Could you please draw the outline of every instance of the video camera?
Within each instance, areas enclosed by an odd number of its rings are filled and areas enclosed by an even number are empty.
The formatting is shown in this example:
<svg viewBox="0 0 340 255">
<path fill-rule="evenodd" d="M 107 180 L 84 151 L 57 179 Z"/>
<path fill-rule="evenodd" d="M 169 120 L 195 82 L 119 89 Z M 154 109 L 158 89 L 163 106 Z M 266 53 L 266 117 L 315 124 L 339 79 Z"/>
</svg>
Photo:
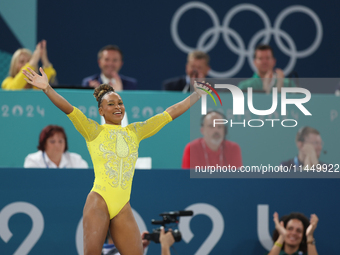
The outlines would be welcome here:
<svg viewBox="0 0 340 255">
<path fill-rule="evenodd" d="M 173 212 L 165 212 L 160 214 L 163 218 L 164 219 L 158 221 L 153 219 L 151 221 L 152 224 L 157 225 L 161 225 L 165 228 L 165 224 L 176 223 L 178 225 L 179 221 L 178 217 L 185 216 L 191 216 L 193 215 L 193 211 L 175 211 Z M 160 228 L 157 229 L 154 229 L 152 233 L 148 234 L 145 234 L 144 239 L 152 241 L 159 244 Z M 179 229 L 176 229 L 172 231 L 172 233 L 176 243 L 177 242 L 181 241 L 181 233 L 177 230 Z"/>
</svg>

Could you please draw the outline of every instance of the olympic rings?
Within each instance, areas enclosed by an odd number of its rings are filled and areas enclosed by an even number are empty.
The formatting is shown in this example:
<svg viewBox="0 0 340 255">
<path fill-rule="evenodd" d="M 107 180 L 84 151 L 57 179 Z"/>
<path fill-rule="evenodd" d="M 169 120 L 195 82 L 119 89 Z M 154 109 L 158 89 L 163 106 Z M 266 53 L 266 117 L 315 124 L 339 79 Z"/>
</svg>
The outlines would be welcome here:
<svg viewBox="0 0 340 255">
<path fill-rule="evenodd" d="M 323 32 L 322 24 L 316 13 L 306 6 L 298 5 L 291 6 L 286 8 L 279 13 L 272 27 L 269 19 L 265 12 L 257 6 L 252 4 L 240 4 L 230 9 L 226 14 L 221 25 L 218 16 L 211 7 L 204 3 L 200 2 L 188 2 L 180 7 L 175 13 L 171 22 L 171 35 L 174 42 L 179 49 L 186 53 L 196 50 L 207 52 L 211 51 L 215 47 L 218 42 L 220 33 L 226 45 L 234 54 L 238 55 L 238 59 L 234 66 L 229 70 L 220 73 L 211 69 L 209 73 L 211 77 L 221 78 L 232 77 L 238 73 L 243 66 L 246 57 L 248 58 L 248 62 L 254 72 L 256 72 L 256 68 L 253 63 L 253 54 L 257 43 L 263 38 L 262 43 L 269 44 L 272 34 L 279 49 L 291 59 L 283 70 L 286 75 L 292 71 L 296 63 L 297 58 L 304 58 L 313 54 L 318 48 L 322 40 Z M 312 19 L 316 26 L 316 35 L 312 44 L 305 50 L 297 51 L 295 42 L 288 33 L 281 29 L 281 25 L 284 19 L 291 14 L 296 12 L 300 12 L 307 15 Z M 183 14 L 189 10 L 195 8 L 206 12 L 212 20 L 213 26 L 202 33 L 197 42 L 196 47 L 191 47 L 185 44 L 180 38 L 178 32 L 178 23 Z M 250 40 L 248 47 L 246 48 L 245 44 L 241 37 L 236 31 L 229 27 L 230 22 L 235 15 L 243 11 L 251 11 L 257 14 L 262 20 L 264 25 L 264 29 L 259 30 Z M 287 42 L 288 48 L 282 41 L 282 37 Z M 209 38 L 211 38 L 208 43 L 206 43 Z M 231 36 L 234 40 L 234 43 L 231 39 Z"/>
</svg>

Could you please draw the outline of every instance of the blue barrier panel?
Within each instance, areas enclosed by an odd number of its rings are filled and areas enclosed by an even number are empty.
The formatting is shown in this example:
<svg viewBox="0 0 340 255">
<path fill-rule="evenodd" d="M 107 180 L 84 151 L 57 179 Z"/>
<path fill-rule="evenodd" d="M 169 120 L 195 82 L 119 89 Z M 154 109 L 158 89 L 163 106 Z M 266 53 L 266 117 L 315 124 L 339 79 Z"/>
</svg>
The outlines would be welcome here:
<svg viewBox="0 0 340 255">
<path fill-rule="evenodd" d="M 135 178 L 132 190 L 131 204 L 134 210 L 137 221 L 141 230 L 147 229 L 151 231 L 155 226 L 150 223 L 150 219 L 160 219 L 158 214 L 167 211 L 194 210 L 194 217 L 181 217 L 179 226 L 183 239 L 180 243 L 176 243 L 175 247 L 179 254 L 265 254 L 272 244 L 270 237 L 274 227 L 272 216 L 276 210 L 281 216 L 297 210 L 308 216 L 312 213 L 316 213 L 320 220 L 315 233 L 319 254 L 337 254 L 337 242 L 340 205 L 336 201 L 340 190 L 339 181 L 331 179 L 322 180 L 252 179 L 190 179 L 188 170 L 140 170 L 135 172 Z M 19 248 L 23 249 L 22 254 L 82 254 L 81 249 L 82 245 L 81 228 L 82 210 L 86 197 L 92 186 L 93 170 L 63 169 L 5 169 L 0 169 L 0 254 L 12 254 Z M 160 245 L 152 243 L 149 247 L 147 254 L 160 254 Z"/>
</svg>

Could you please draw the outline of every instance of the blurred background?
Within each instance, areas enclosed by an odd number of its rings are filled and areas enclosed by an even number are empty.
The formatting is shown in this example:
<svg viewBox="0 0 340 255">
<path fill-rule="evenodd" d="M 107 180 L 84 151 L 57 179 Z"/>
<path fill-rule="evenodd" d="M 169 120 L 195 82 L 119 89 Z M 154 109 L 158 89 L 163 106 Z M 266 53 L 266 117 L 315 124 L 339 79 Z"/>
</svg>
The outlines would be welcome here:
<svg viewBox="0 0 340 255">
<path fill-rule="evenodd" d="M 290 108 L 288 116 L 298 121 L 297 127 L 286 129 L 281 127 L 257 129 L 251 128 L 229 128 L 227 139 L 241 145 L 243 165 L 277 164 L 298 154 L 294 137 L 301 127 L 308 125 L 319 130 L 324 144 L 320 160 L 328 163 L 339 164 L 339 99 L 336 95 L 340 80 L 339 75 L 340 63 L 338 2 L 306 1 L 283 1 L 255 0 L 250 3 L 237 1 L 197 1 L 193 2 L 176 0 L 170 2 L 154 1 L 25 0 L 0 0 L 0 82 L 7 78 L 12 55 L 19 48 L 27 48 L 33 51 L 40 40 L 47 40 L 48 58 L 57 72 L 57 91 L 92 119 L 100 123 L 96 102 L 92 95 L 93 91 L 80 88 L 83 78 L 100 72 L 97 61 L 98 51 L 107 44 L 118 45 L 123 53 L 123 66 L 119 73 L 137 79 L 137 91 L 121 91 L 129 123 L 143 121 L 186 97 L 186 93 L 162 91 L 162 82 L 167 79 L 184 75 L 188 53 L 196 49 L 208 53 L 210 57 L 210 78 L 242 80 L 251 77 L 256 71 L 253 62 L 254 48 L 261 43 L 269 44 L 273 49 L 278 67 L 299 86 L 307 89 L 313 94 L 306 106 L 313 116 L 305 116 L 296 108 Z M 132 206 L 139 215 L 138 221 L 140 229 L 152 231 L 150 220 L 163 211 L 180 210 L 194 208 L 194 215 L 188 228 L 180 224 L 183 240 L 175 245 L 178 254 L 266 254 L 272 246 L 271 235 L 274 229 L 272 215 L 276 210 L 282 216 L 298 210 L 308 216 L 315 212 L 320 220 L 315 236 L 320 254 L 337 254 L 335 226 L 340 224 L 337 216 L 340 211 L 336 196 L 340 191 L 339 179 L 208 179 L 190 179 L 189 172 L 181 170 L 183 151 L 186 144 L 200 136 L 200 115 L 191 116 L 188 111 L 173 123 L 169 124 L 155 136 L 142 142 L 139 151 L 139 156 L 152 158 L 152 170 L 137 170 L 131 200 Z M 82 254 L 81 224 L 82 208 L 92 184 L 94 170 L 22 169 L 26 155 L 36 151 L 40 130 L 50 123 L 63 126 L 68 137 L 69 151 L 79 153 L 93 167 L 83 138 L 64 114 L 51 104 L 41 92 L 32 90 L 8 91 L 0 90 L 0 254 L 43 254 L 47 249 L 49 254 Z M 272 101 L 271 95 L 254 93 L 254 102 L 258 108 L 269 109 Z M 37 229 L 25 250 L 16 253 L 34 226 L 34 216 L 44 230 L 40 233 Z M 222 95 L 224 106 L 218 109 L 232 119 L 231 94 L 226 93 Z M 159 254 L 159 246 L 151 244 L 146 254 Z M 272 117 L 283 120 L 279 107 Z M 247 120 L 256 116 L 248 115 Z M 218 232 L 216 225 L 222 226 Z"/>
</svg>

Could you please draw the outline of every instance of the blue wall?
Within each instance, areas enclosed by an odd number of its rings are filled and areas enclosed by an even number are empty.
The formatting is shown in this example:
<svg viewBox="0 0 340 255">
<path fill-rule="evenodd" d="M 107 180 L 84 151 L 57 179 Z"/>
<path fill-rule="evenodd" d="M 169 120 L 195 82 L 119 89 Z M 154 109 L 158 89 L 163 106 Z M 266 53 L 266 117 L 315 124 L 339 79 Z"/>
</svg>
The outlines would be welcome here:
<svg viewBox="0 0 340 255">
<path fill-rule="evenodd" d="M 159 214 L 166 211 L 194 210 L 194 217 L 181 217 L 179 227 L 184 239 L 175 245 L 178 254 L 196 254 L 203 255 L 228 254 L 232 255 L 247 254 L 264 254 L 272 244 L 270 237 L 275 227 L 271 217 L 276 210 L 281 216 L 298 210 L 308 216 L 314 212 L 320 219 L 314 234 L 319 254 L 337 254 L 337 247 L 340 205 L 336 201 L 340 191 L 338 180 L 328 179 L 260 179 L 190 179 L 188 170 L 141 170 L 136 171 L 132 190 L 131 203 L 141 230 L 152 231 L 156 226 L 151 224 L 151 219 L 160 219 Z M 23 242 L 33 228 L 32 240 L 28 242 L 32 254 L 83 254 L 76 251 L 82 247 L 81 226 L 82 210 L 87 194 L 92 186 L 93 174 L 92 170 L 64 169 L 0 169 L 0 248 L 1 254 L 12 254 Z M 160 246 L 153 243 L 149 246 L 148 254 L 160 254 Z M 7 223 L 12 237 L 7 230 Z"/>
</svg>

